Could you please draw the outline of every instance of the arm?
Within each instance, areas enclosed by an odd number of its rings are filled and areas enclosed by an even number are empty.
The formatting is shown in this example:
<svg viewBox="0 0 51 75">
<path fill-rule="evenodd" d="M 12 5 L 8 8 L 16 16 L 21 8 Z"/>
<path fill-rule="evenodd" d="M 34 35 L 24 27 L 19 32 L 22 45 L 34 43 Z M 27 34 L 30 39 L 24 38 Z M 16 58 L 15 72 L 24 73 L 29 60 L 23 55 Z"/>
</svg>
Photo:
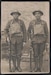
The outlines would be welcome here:
<svg viewBox="0 0 51 75">
<path fill-rule="evenodd" d="M 6 36 L 10 35 L 9 34 L 9 32 L 10 22 L 8 22 L 4 31 L 5 31 Z"/>
<path fill-rule="evenodd" d="M 9 34 L 10 22 L 8 22 L 6 26 L 4 31 L 5 33 L 6 38 L 6 42 L 7 42 L 11 41 L 9 40 L 10 38 Z"/>
<path fill-rule="evenodd" d="M 31 25 L 29 25 L 28 30 L 28 39 L 31 38 Z"/>
<path fill-rule="evenodd" d="M 30 22 L 28 29 L 28 40 L 29 38 L 32 39 L 33 37 L 33 31 L 34 33 L 33 26 L 33 22 Z"/>
<path fill-rule="evenodd" d="M 46 37 L 46 43 L 48 43 L 48 28 L 46 23 L 45 22 L 44 29 Z"/>
<path fill-rule="evenodd" d="M 44 29 L 46 37 L 46 46 L 45 46 L 47 53 L 48 51 L 49 46 L 48 41 L 48 28 L 46 23 L 45 22 Z"/>
<path fill-rule="evenodd" d="M 26 28 L 24 22 L 20 23 L 22 24 L 21 27 L 22 25 L 23 37 L 23 41 L 26 42 Z"/>
</svg>

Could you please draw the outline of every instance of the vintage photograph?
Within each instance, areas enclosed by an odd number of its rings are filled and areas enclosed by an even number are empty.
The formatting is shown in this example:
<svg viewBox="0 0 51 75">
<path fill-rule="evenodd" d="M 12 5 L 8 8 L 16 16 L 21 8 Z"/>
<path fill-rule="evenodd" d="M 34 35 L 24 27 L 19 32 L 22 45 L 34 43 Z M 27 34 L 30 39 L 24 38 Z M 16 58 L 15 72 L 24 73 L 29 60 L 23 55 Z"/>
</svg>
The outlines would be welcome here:
<svg viewBox="0 0 51 75">
<path fill-rule="evenodd" d="M 21 2 L 16 1 L 18 2 L 9 1 L 11 2 L 6 1 L 4 2 L 5 1 L 1 2 L 1 74 L 14 74 L 29 73 L 33 74 L 42 73 L 49 73 L 50 71 L 50 24 L 49 11 L 50 13 L 49 8 L 49 2 L 45 1 L 47 2 L 40 2 L 36 1 L 30 2 L 31 1 L 26 2 L 22 1 L 24 2 L 19 1 Z"/>
</svg>

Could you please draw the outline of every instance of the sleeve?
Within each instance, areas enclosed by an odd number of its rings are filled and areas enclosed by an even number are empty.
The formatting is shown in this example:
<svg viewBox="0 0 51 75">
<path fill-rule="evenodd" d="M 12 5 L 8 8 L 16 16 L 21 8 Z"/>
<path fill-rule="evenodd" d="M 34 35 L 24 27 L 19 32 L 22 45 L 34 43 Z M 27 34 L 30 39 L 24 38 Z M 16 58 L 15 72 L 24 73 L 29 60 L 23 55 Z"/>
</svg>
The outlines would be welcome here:
<svg viewBox="0 0 51 75">
<path fill-rule="evenodd" d="M 22 26 L 23 37 L 23 41 L 26 42 L 27 37 L 26 39 L 27 35 L 26 34 L 26 28 L 24 22 L 22 20 L 21 25 L 22 23 L 21 27 Z"/>
<path fill-rule="evenodd" d="M 28 29 L 28 39 L 31 38 L 31 34 L 32 26 L 32 22 L 30 22 Z"/>
<path fill-rule="evenodd" d="M 4 30 L 6 35 L 8 35 L 9 32 L 10 22 L 8 22 L 5 28 L 5 30 Z"/>
<path fill-rule="evenodd" d="M 47 23 L 44 24 L 44 29 L 46 37 L 46 42 L 48 42 L 48 30 Z"/>
</svg>

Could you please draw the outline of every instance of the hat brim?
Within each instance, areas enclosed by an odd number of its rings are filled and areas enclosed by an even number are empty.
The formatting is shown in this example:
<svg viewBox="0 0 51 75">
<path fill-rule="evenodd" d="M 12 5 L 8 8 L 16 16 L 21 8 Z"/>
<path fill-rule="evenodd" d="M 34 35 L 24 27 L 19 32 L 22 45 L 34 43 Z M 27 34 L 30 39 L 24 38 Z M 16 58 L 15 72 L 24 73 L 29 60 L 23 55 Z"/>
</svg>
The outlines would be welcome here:
<svg viewBox="0 0 51 75">
<path fill-rule="evenodd" d="M 20 17 L 21 13 L 17 12 L 12 12 L 11 15 L 18 14 Z"/>
<path fill-rule="evenodd" d="M 37 12 L 39 12 L 42 16 L 43 14 L 43 12 L 41 11 L 40 11 L 36 11 L 32 12 L 34 16 L 36 13 Z"/>
</svg>

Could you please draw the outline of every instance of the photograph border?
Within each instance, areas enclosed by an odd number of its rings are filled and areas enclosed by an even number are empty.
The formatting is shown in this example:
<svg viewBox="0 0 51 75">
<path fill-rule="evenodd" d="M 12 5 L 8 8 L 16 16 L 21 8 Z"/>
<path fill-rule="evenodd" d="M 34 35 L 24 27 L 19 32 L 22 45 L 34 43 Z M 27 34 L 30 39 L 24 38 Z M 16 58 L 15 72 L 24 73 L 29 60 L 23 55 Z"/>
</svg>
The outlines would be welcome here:
<svg viewBox="0 0 51 75">
<path fill-rule="evenodd" d="M 1 55 L 1 13 L 3 13 L 1 12 L 2 9 L 1 9 L 1 2 L 5 1 L 4 2 L 7 2 L 8 1 L 8 2 L 11 2 L 11 0 L 2 0 L 2 1 L 0 1 L 0 55 Z M 40 0 L 34 0 L 34 1 L 32 0 L 31 1 L 35 2 L 35 1 L 39 2 L 40 1 L 40 2 L 45 2 L 46 1 L 47 2 L 48 1 L 49 2 L 49 18 L 50 18 L 50 25 L 51 25 L 51 8 L 50 7 L 51 7 L 51 1 L 50 0 L 41 0 L 41 1 Z M 43 75 L 51 75 L 51 50 L 50 50 L 50 73 L 42 73 Z M 17 2 L 23 2 L 23 1 L 25 2 L 25 0 L 19 0 L 19 1 L 18 0 L 13 0 Z M 0 73 L 1 73 L 1 56 L 0 56 Z M 19 74 L 32 74 L 32 73 L 19 73 Z M 50 44 L 50 49 L 51 49 L 51 44 Z M 30 0 L 27 0 L 27 1 L 30 1 Z M 51 40 L 50 40 L 51 41 Z M 50 42 L 51 43 L 51 42 Z M 41 74 L 41 73 L 40 74 Z"/>
</svg>

